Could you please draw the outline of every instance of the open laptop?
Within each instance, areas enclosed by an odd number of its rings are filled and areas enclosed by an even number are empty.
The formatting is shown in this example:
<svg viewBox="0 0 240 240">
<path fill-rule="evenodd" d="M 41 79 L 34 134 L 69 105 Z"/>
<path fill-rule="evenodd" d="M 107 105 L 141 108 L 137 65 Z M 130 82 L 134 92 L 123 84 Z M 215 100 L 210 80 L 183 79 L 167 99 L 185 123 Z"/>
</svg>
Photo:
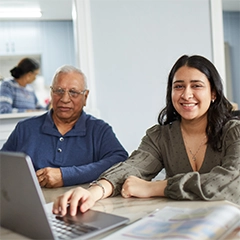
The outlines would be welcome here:
<svg viewBox="0 0 240 240">
<path fill-rule="evenodd" d="M 84 213 L 79 213 L 74 217 L 67 215 L 63 217 L 54 215 L 49 211 L 47 213 L 44 197 L 36 176 L 30 157 L 22 153 L 2 152 L 0 150 L 0 189 L 1 193 L 0 206 L 0 225 L 6 228 L 33 239 L 87 239 L 126 223 L 130 220 L 120 216 L 93 210 L 89 210 Z M 57 235 L 57 231 L 55 228 L 59 225 L 65 225 L 64 227 L 60 226 L 63 236 L 61 233 Z M 49 220 L 49 214 L 53 220 L 58 223 L 53 223 Z"/>
</svg>

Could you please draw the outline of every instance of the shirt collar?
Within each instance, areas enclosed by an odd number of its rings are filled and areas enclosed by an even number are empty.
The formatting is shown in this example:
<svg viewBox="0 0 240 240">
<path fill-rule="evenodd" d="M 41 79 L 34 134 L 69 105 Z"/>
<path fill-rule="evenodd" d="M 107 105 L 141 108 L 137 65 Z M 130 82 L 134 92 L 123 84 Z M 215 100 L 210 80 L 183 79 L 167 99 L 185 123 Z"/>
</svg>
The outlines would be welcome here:
<svg viewBox="0 0 240 240">
<path fill-rule="evenodd" d="M 64 135 L 65 137 L 74 136 L 82 136 L 86 135 L 86 123 L 88 116 L 84 111 L 82 111 L 81 115 L 71 130 Z M 54 123 L 52 117 L 52 111 L 53 111 L 52 109 L 47 112 L 44 122 L 42 126 L 42 132 L 46 134 L 58 136 L 58 137 L 61 136 Z"/>
</svg>

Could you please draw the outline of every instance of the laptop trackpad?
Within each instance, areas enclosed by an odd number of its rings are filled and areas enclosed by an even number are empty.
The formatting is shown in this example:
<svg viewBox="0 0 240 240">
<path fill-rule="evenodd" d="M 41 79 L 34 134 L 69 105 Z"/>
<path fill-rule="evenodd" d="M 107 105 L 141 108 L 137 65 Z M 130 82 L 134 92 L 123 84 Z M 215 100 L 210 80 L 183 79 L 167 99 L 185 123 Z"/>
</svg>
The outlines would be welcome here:
<svg viewBox="0 0 240 240">
<path fill-rule="evenodd" d="M 67 213 L 65 216 L 56 216 L 58 219 L 70 224 L 77 224 L 86 225 L 90 227 L 94 227 L 96 229 L 100 229 L 105 228 L 119 222 L 119 219 L 122 218 L 122 217 L 114 215 L 107 213 L 107 214 L 103 212 L 89 209 L 89 210 L 84 213 L 81 213 L 79 210 L 76 215 L 77 216 L 71 216 L 69 212 L 69 207 Z"/>
</svg>

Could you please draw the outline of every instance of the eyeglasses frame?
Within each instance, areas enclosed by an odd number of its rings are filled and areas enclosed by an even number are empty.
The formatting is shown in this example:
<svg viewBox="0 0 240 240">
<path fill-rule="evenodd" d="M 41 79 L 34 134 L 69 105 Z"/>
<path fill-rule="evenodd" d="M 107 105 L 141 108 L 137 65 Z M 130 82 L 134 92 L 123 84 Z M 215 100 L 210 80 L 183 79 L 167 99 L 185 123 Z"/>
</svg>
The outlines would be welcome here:
<svg viewBox="0 0 240 240">
<path fill-rule="evenodd" d="M 75 91 L 74 89 L 74 93 L 78 94 L 76 95 L 78 96 L 72 96 L 70 92 L 72 89 L 68 90 L 62 89 L 64 88 L 59 88 L 55 89 L 54 87 L 50 86 L 51 91 L 52 89 L 53 94 L 56 94 L 58 96 L 63 97 L 65 93 L 66 92 L 67 92 L 69 97 L 72 98 L 76 98 L 81 95 L 84 95 L 87 90 L 88 89 L 86 89 L 82 91 Z M 61 90 L 61 94 L 59 91 L 57 94 L 57 90 L 58 91 Z"/>
</svg>

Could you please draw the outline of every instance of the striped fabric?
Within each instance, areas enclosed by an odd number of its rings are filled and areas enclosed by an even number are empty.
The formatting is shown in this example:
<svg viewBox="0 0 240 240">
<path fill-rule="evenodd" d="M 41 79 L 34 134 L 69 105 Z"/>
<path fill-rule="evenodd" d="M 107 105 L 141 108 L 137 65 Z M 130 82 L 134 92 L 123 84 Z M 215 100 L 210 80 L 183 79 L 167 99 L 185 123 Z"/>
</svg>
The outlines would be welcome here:
<svg viewBox="0 0 240 240">
<path fill-rule="evenodd" d="M 33 88 L 29 85 L 25 87 L 20 86 L 16 80 L 12 79 L 10 80 L 5 80 L 1 83 L 0 88 L 0 113 L 8 113 L 25 112 L 30 109 L 42 109 L 42 107 L 39 103 Z"/>
</svg>

